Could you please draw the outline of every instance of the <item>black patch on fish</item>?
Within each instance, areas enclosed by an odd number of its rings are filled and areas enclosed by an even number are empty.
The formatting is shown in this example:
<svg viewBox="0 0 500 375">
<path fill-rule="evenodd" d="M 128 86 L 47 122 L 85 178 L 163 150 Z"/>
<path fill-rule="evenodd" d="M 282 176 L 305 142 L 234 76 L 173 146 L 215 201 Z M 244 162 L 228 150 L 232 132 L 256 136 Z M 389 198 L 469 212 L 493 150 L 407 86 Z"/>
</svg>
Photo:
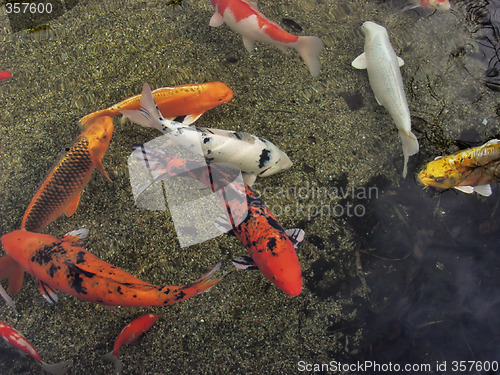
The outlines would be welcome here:
<svg viewBox="0 0 500 375">
<path fill-rule="evenodd" d="M 82 269 L 74 264 L 68 262 L 64 262 L 68 268 L 68 273 L 67 278 L 69 286 L 73 289 L 80 294 L 87 294 L 87 290 L 83 285 L 83 280 L 82 276 L 90 279 L 95 276 L 95 273 L 90 272 Z"/>
<path fill-rule="evenodd" d="M 270 216 L 267 216 L 266 219 L 269 225 L 280 232 L 283 232 L 283 228 L 282 227 L 278 222 L 277 220 Z"/>
<path fill-rule="evenodd" d="M 51 278 L 53 278 L 55 274 L 59 269 L 61 267 L 58 267 L 53 264 L 52 264 L 49 269 L 49 274 Z"/>
<path fill-rule="evenodd" d="M 275 250 L 277 245 L 276 238 L 272 237 L 273 238 L 268 239 L 267 244 L 267 248 L 271 251 L 273 255 L 278 255 L 273 251 Z"/>
<path fill-rule="evenodd" d="M 61 246 L 60 247 L 61 242 L 59 243 L 47 245 L 39 249 L 35 253 L 31 258 L 31 262 L 35 262 L 42 266 L 51 262 L 54 255 L 59 254 L 65 254 L 66 250 Z"/>
<path fill-rule="evenodd" d="M 261 154 L 259 158 L 259 168 L 263 168 L 270 159 L 270 151 L 265 149 L 264 149 Z"/>
<path fill-rule="evenodd" d="M 203 143 L 205 144 L 209 142 L 210 142 L 211 139 L 209 137 L 205 137 L 204 139 L 203 137 Z"/>
<path fill-rule="evenodd" d="M 242 139 L 238 132 L 233 132 L 233 135 L 239 140 L 241 140 Z"/>
<path fill-rule="evenodd" d="M 79 251 L 77 254 L 76 260 L 76 264 L 86 263 L 85 262 L 85 258 L 84 260 L 86 253 L 82 251 Z"/>
<path fill-rule="evenodd" d="M 118 286 L 117 288 L 117 292 L 122 295 L 123 295 L 123 292 L 121 290 L 121 286 Z"/>
<path fill-rule="evenodd" d="M 181 290 L 176 294 L 175 299 L 177 301 L 183 299 L 186 295 L 186 293 L 185 293 Z"/>
</svg>

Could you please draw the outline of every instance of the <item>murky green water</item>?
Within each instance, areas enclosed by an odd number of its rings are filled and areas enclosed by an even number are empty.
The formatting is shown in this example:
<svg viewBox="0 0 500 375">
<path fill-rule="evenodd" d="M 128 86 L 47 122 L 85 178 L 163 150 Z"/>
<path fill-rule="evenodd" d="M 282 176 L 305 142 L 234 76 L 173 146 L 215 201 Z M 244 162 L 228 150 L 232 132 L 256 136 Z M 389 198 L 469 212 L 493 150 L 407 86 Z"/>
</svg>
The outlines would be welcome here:
<svg viewBox="0 0 500 375">
<path fill-rule="evenodd" d="M 488 68 L 477 43 L 484 34 L 464 2 L 454 2 L 451 12 L 419 10 L 400 13 L 397 2 L 316 0 L 259 2 L 261 11 L 273 20 L 291 19 L 303 28 L 302 35 L 319 35 L 327 47 L 320 56 L 322 71 L 317 79 L 312 78 L 295 50 L 286 55 L 272 46 L 260 44 L 251 56 L 243 47 L 240 37 L 225 26 L 215 29 L 207 26 L 213 11 L 209 1 L 187 1 L 172 9 L 163 1 L 67 1 L 59 16 L 48 23 L 51 29 L 34 33 L 15 30 L 5 13 L 0 13 L 0 70 L 11 70 L 15 77 L 0 84 L 0 235 L 19 228 L 23 212 L 61 150 L 79 134 L 78 118 L 140 92 L 145 80 L 153 87 L 218 80 L 233 88 L 235 99 L 203 115 L 197 125 L 246 131 L 269 139 L 287 152 L 295 165 L 288 171 L 259 181 L 257 188 L 285 228 L 301 227 L 306 231 L 307 241 L 299 251 L 305 287 L 300 297 L 288 298 L 258 272 L 236 272 L 207 293 L 173 306 L 148 309 L 122 308 L 120 315 L 63 294 L 53 309 L 40 296 L 33 278 L 27 275 L 23 290 L 15 299 L 20 315 L 16 316 L 4 303 L 0 303 L 0 317 L 28 337 L 46 362 L 74 359 L 75 363 L 69 374 L 112 374 L 112 366 L 99 358 L 110 349 L 121 327 L 140 314 L 152 310 L 161 316 L 148 335 L 121 350 L 125 374 L 201 373 L 297 373 L 299 360 L 309 364 L 365 361 L 419 364 L 447 360 L 449 373 L 453 360 L 496 360 L 499 356 L 498 318 L 499 258 L 498 190 L 490 198 L 420 189 L 413 177 L 427 160 L 456 150 L 457 139 L 474 145 L 499 136 L 498 93 L 483 85 Z M 221 260 L 230 271 L 230 260 L 247 252 L 235 238 L 224 236 L 181 250 L 168 213 L 138 210 L 134 205 L 128 181 L 127 160 L 132 144 L 145 142 L 159 135 L 157 131 L 115 121 L 115 133 L 103 162 L 114 183 L 95 173 L 83 194 L 77 214 L 56 221 L 43 231 L 58 237 L 81 226 L 91 229 L 86 249 L 138 277 L 156 284 L 184 284 L 197 278 Z M 422 151 L 410 159 L 408 179 L 401 180 L 402 154 L 397 132 L 386 110 L 376 104 L 365 71 L 354 70 L 349 63 L 362 52 L 364 42 L 358 26 L 370 19 L 387 27 L 395 52 L 406 61 L 402 72 L 415 131 Z M 35 361 L 22 358 L 1 345 L 1 374 L 29 374 L 42 373 Z"/>
</svg>

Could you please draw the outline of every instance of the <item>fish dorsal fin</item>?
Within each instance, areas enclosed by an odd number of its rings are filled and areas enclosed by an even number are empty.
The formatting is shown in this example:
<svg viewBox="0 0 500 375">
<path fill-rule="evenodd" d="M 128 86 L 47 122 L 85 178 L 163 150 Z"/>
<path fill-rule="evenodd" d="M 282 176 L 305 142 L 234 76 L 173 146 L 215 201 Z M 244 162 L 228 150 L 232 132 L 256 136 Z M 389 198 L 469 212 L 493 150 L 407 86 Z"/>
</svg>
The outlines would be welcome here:
<svg viewBox="0 0 500 375">
<path fill-rule="evenodd" d="M 472 194 L 474 191 L 474 187 L 470 186 L 457 186 L 453 188 L 467 194 Z"/>
<path fill-rule="evenodd" d="M 479 185 L 474 187 L 474 190 L 477 194 L 488 197 L 489 196 L 492 194 L 491 186 L 488 184 L 486 185 Z"/>
<path fill-rule="evenodd" d="M 367 69 L 367 66 L 366 55 L 364 52 L 358 56 L 355 60 L 353 60 L 351 64 L 354 68 L 359 69 Z"/>
<path fill-rule="evenodd" d="M 66 216 L 69 217 L 73 215 L 76 211 L 80 200 L 81 194 L 80 192 L 73 200 L 73 201 L 68 204 L 64 211 Z"/>
<path fill-rule="evenodd" d="M 83 244 L 84 240 L 87 238 L 89 231 L 87 228 L 79 228 L 81 229 L 74 230 L 69 232 L 63 236 L 62 241 L 70 242 L 74 244 L 79 245 Z"/>
<path fill-rule="evenodd" d="M 215 12 L 211 18 L 209 24 L 212 27 L 217 27 L 221 26 L 224 22 L 224 18 L 217 12 Z"/>
<path fill-rule="evenodd" d="M 404 60 L 402 58 L 398 57 L 397 56 L 398 66 L 400 67 L 404 65 Z"/>
<path fill-rule="evenodd" d="M 293 245 L 296 250 L 302 245 L 305 239 L 305 234 L 304 230 L 296 228 L 292 228 L 294 229 L 289 229 L 285 231 L 286 234 L 289 238 Z"/>
</svg>

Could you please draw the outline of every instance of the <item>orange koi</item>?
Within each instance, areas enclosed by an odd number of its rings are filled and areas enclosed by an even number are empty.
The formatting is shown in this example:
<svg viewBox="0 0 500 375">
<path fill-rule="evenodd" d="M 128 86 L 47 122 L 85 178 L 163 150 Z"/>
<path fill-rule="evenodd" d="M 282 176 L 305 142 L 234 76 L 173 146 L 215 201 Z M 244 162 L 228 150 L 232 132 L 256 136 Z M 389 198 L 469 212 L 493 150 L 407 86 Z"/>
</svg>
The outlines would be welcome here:
<svg viewBox="0 0 500 375">
<path fill-rule="evenodd" d="M 185 116 L 183 123 L 188 125 L 194 122 L 206 111 L 231 100 L 233 96 L 233 91 L 223 83 L 219 82 L 210 82 L 199 84 L 188 84 L 171 87 L 166 87 L 155 89 L 152 93 L 158 107 L 164 117 L 171 120 L 181 116 Z M 139 94 L 124 100 L 106 109 L 94 112 L 81 118 L 80 123 L 85 129 L 91 120 L 100 116 L 114 116 L 119 115 L 121 110 L 139 110 L 141 106 L 140 103 L 141 95 Z"/>
<path fill-rule="evenodd" d="M 71 146 L 66 148 L 64 152 L 52 168 L 28 206 L 23 217 L 21 229 L 34 232 L 39 232 L 63 213 L 70 216 L 75 212 L 79 203 L 81 192 L 88 182 L 95 166 L 111 182 L 102 164 L 101 160 L 108 147 L 113 131 L 113 123 L 110 117 L 105 116 L 95 120 L 78 136 Z"/>
<path fill-rule="evenodd" d="M 48 302 L 53 304 L 57 302 L 56 290 L 60 290 L 81 300 L 108 306 L 133 306 L 137 307 L 160 306 L 172 304 L 185 300 L 207 290 L 223 279 L 209 280 L 220 267 L 220 263 L 204 276 L 193 283 L 183 286 L 158 286 L 143 281 L 95 256 L 81 247 L 81 243 L 88 233 L 88 229 L 81 229 L 69 233 L 59 240 L 52 236 L 20 230 L 13 231 L 2 236 L 1 241 L 5 251 L 10 256 L 9 260 L 23 268 L 37 280 L 39 289 L 42 295 Z M 4 279 L 5 275 L 0 274 L 0 280 Z"/>
<path fill-rule="evenodd" d="M 180 158 L 146 145 L 141 145 L 141 153 L 134 154 L 139 158 L 143 158 L 154 180 L 146 186 L 142 187 L 142 191 L 155 182 L 170 176 L 188 176 L 201 182 L 217 193 L 227 185 L 232 187 L 238 193 L 230 198 L 226 196 L 222 198 L 227 210 L 229 219 L 233 222 L 219 222 L 218 224 L 237 237 L 250 254 L 250 258 L 244 257 L 234 260 L 233 263 L 237 268 L 246 269 L 258 268 L 268 279 L 289 296 L 298 296 L 302 290 L 302 281 L 301 268 L 296 252 L 304 240 L 304 231 L 300 229 L 292 229 L 285 231 L 271 211 L 264 203 L 255 190 L 243 182 L 237 182 L 227 169 L 217 164 L 207 163 L 209 169 L 196 160 Z M 243 207 L 237 199 L 238 194 L 246 196 L 246 203 L 247 207 Z"/>
<path fill-rule="evenodd" d="M 2 337 L 5 342 L 17 349 L 21 352 L 29 355 L 39 362 L 42 368 L 47 372 L 51 374 L 61 375 L 64 374 L 73 363 L 73 361 L 69 361 L 61 362 L 53 364 L 48 364 L 42 361 L 39 354 L 31 343 L 27 339 L 11 326 L 3 321 L 0 321 L 0 337 Z"/>
<path fill-rule="evenodd" d="M 158 318 L 158 315 L 154 313 L 148 313 L 137 318 L 125 326 L 116 338 L 112 351 L 102 356 L 102 358 L 113 363 L 117 373 L 121 373 L 123 368 L 123 364 L 119 357 L 119 351 L 122 345 L 127 345 L 137 340 L 139 336 L 149 330 Z"/>
</svg>

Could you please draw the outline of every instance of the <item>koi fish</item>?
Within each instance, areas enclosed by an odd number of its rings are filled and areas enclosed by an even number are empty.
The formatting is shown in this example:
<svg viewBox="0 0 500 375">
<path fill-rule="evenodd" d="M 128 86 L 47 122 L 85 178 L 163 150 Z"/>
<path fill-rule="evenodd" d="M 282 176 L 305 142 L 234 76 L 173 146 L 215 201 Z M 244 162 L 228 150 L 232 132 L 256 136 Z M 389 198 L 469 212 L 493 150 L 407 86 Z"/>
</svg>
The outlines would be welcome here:
<svg viewBox="0 0 500 375">
<path fill-rule="evenodd" d="M 119 351 L 122 345 L 127 345 L 137 340 L 139 336 L 149 330 L 158 318 L 158 315 L 154 313 L 148 313 L 137 318 L 125 326 L 116 338 L 113 349 L 112 351 L 102 356 L 102 358 L 113 363 L 117 373 L 121 373 L 123 368 L 123 364 L 119 357 Z"/>
<path fill-rule="evenodd" d="M 411 131 L 411 120 L 401 75 L 399 68 L 405 63 L 401 58 L 397 57 L 391 45 L 387 32 L 385 28 L 371 21 L 366 21 L 362 26 L 362 30 L 365 36 L 365 41 L 364 52 L 351 63 L 353 67 L 359 69 L 367 69 L 370 85 L 374 93 L 378 104 L 384 106 L 390 114 L 398 129 L 402 144 L 404 159 L 403 174 L 403 179 L 407 174 L 407 165 L 409 156 L 416 154 L 419 149 L 419 144 L 415 136 Z"/>
<path fill-rule="evenodd" d="M 462 150 L 446 156 L 441 156 L 430 162 L 426 165 L 418 175 L 418 179 L 425 187 L 430 186 L 446 189 L 452 188 L 468 194 L 475 192 L 484 196 L 489 196 L 492 194 L 491 183 L 500 179 L 500 140 L 493 139 L 481 146 Z"/>
<path fill-rule="evenodd" d="M 449 1 L 450 0 L 412 0 L 409 2 L 413 5 L 406 6 L 403 10 L 407 10 L 412 9 L 419 7 L 428 8 L 432 8 L 436 10 L 449 10 L 451 7 Z"/>
<path fill-rule="evenodd" d="M 77 209 L 80 199 L 81 192 L 88 182 L 95 167 L 111 182 L 103 166 L 101 160 L 110 142 L 113 130 L 112 118 L 105 116 L 94 120 L 89 125 L 64 152 L 48 174 L 27 208 L 22 221 L 21 229 L 34 232 L 39 232 L 63 213 L 70 217 Z"/>
<path fill-rule="evenodd" d="M 8 71 L 0 71 L 0 81 L 7 80 L 5 79 L 10 79 L 12 77 L 12 73 Z"/>
<path fill-rule="evenodd" d="M 296 36 L 288 33 L 279 25 L 275 21 L 270 20 L 257 9 L 256 3 L 246 0 L 210 0 L 215 9 L 215 13 L 210 20 L 210 26 L 217 27 L 226 23 L 230 29 L 242 35 L 245 48 L 251 53 L 254 49 L 254 41 L 270 43 L 285 52 L 287 48 L 293 48 L 297 50 L 309 69 L 312 76 L 317 77 L 320 71 L 320 64 L 317 56 L 323 50 L 323 43 L 317 36 Z"/>
<path fill-rule="evenodd" d="M 242 265 L 241 259 L 235 262 L 238 268 L 248 268 L 257 267 L 264 275 L 270 281 L 290 296 L 298 296 L 302 290 L 302 280 L 301 269 L 296 252 L 304 240 L 304 232 L 300 229 L 293 229 L 285 231 L 269 209 L 254 190 L 247 183 L 235 181 L 231 175 L 223 168 L 216 164 L 208 163 L 208 169 L 198 161 L 175 156 L 158 149 L 142 145 L 140 152 L 134 154 L 140 163 L 148 169 L 153 181 L 147 184 L 149 186 L 156 182 L 165 178 L 180 175 L 179 171 L 184 171 L 182 175 L 190 177 L 201 182 L 215 192 L 221 191 L 226 185 L 231 187 L 236 193 L 221 198 L 227 209 L 230 222 L 221 219 L 218 225 L 225 227 L 225 231 L 237 237 L 250 254 L 251 259 L 245 258 Z M 242 207 L 237 197 L 243 193 L 246 198 L 246 207 Z M 244 213 L 246 217 L 239 217 Z M 241 223 L 236 226 L 232 223 Z"/>
<path fill-rule="evenodd" d="M 232 163 L 240 169 L 247 184 L 252 185 L 257 176 L 266 177 L 291 167 L 292 163 L 288 156 L 270 141 L 264 139 L 248 133 L 198 127 L 188 127 L 180 123 L 163 118 L 161 111 L 156 104 L 149 85 L 145 82 L 141 96 L 141 108 L 137 110 L 124 110 L 120 112 L 134 122 L 144 127 L 153 127 L 165 134 L 171 134 L 174 140 L 183 145 L 193 143 L 200 146 L 207 161 L 214 163 Z"/>
<path fill-rule="evenodd" d="M 80 229 L 69 233 L 59 240 L 52 236 L 20 230 L 13 231 L 2 236 L 1 241 L 6 253 L 10 256 L 9 260 L 21 266 L 37 280 L 39 289 L 42 295 L 49 303 L 54 304 L 58 301 L 56 291 L 60 290 L 81 300 L 108 306 L 131 306 L 138 307 L 161 306 L 177 303 L 203 292 L 223 279 L 210 280 L 212 276 L 220 267 L 220 263 L 204 276 L 193 283 L 183 286 L 158 286 L 143 281 L 95 256 L 81 247 L 81 243 L 88 233 L 88 229 Z M 0 280 L 4 279 L 5 275 L 0 274 Z"/>
<path fill-rule="evenodd" d="M 233 91 L 222 82 L 210 82 L 199 84 L 188 84 L 171 87 L 167 87 L 159 88 L 153 91 L 153 95 L 160 110 L 166 117 L 173 120 L 177 117 L 185 116 L 183 123 L 188 125 L 194 122 L 206 111 L 231 100 L 233 96 Z M 121 110 L 139 110 L 141 95 L 136 95 L 120 102 L 106 109 L 94 112 L 81 118 L 79 122 L 85 128 L 90 121 L 95 118 L 101 116 L 115 116 L 119 114 Z"/>
<path fill-rule="evenodd" d="M 67 372 L 68 368 L 73 365 L 73 360 L 52 364 L 48 364 L 42 361 L 39 354 L 31 343 L 27 339 L 11 326 L 3 321 L 0 321 L 0 337 L 2 337 L 5 342 L 17 349 L 22 353 L 26 353 L 35 359 L 45 371 L 51 374 L 61 375 Z"/>
</svg>

